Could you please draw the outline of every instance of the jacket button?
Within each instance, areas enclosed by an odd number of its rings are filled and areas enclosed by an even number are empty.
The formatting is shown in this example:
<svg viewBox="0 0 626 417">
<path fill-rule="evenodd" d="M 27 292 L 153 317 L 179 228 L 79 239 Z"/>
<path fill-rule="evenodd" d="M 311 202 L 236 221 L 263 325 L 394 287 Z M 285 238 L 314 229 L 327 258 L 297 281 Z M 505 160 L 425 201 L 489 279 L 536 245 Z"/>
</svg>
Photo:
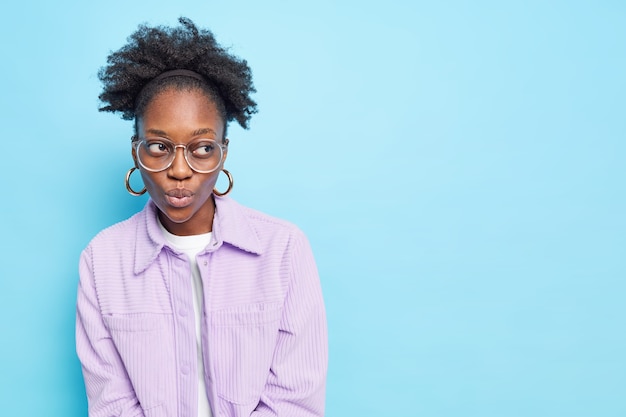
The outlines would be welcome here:
<svg viewBox="0 0 626 417">
<path fill-rule="evenodd" d="M 190 371 L 190 369 L 188 365 L 182 365 L 181 368 L 181 373 L 184 375 L 188 375 Z"/>
</svg>

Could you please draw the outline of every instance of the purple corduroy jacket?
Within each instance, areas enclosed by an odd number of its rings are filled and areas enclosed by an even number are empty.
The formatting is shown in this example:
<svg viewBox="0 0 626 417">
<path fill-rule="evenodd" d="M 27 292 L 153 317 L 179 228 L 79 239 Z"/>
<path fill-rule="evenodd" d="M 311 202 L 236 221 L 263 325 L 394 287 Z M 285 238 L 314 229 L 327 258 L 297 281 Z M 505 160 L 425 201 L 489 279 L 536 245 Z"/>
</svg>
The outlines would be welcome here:
<svg viewBox="0 0 626 417">
<path fill-rule="evenodd" d="M 307 238 L 295 226 L 245 207 L 227 197 L 217 198 L 211 242 L 197 258 L 203 284 L 202 348 L 208 399 L 214 417 L 268 416 L 303 417 L 322 416 L 324 412 L 326 373 L 328 356 L 326 318 L 318 274 Z M 80 275 L 77 302 L 76 344 L 83 371 L 91 417 L 128 416 L 164 417 L 197 417 L 197 358 L 190 264 L 185 256 L 168 247 L 157 222 L 157 209 L 151 200 L 144 209 L 132 217 L 100 232 L 82 253 L 79 267 Z"/>
</svg>

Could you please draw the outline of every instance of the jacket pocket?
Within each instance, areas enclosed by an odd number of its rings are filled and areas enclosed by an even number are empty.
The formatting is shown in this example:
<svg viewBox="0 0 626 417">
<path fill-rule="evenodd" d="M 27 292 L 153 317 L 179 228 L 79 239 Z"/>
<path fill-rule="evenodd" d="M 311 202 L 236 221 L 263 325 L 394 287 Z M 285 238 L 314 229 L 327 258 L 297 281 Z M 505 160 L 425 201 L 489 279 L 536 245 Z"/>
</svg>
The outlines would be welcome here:
<svg viewBox="0 0 626 417">
<path fill-rule="evenodd" d="M 158 406 L 168 397 L 169 393 L 168 387 L 175 381 L 175 363 L 173 333 L 173 319 L 171 315 L 165 314 L 140 313 L 102 316 L 111 336 L 112 340 L 118 351 L 124 369 L 116 372 L 126 372 L 134 388 L 136 396 L 144 409 L 155 409 L 152 415 L 159 416 Z"/>
<path fill-rule="evenodd" d="M 166 417 L 165 411 L 162 406 L 163 405 L 158 405 L 153 407 L 149 408 L 143 410 L 144 412 L 145 417 Z"/>
<path fill-rule="evenodd" d="M 209 335 L 210 355 L 210 361 L 215 374 L 215 388 L 218 395 L 224 399 L 236 404 L 247 404 L 258 402 L 268 377 L 277 338 L 282 310 L 281 303 L 261 303 L 211 312 L 208 317 L 210 329 Z"/>
</svg>

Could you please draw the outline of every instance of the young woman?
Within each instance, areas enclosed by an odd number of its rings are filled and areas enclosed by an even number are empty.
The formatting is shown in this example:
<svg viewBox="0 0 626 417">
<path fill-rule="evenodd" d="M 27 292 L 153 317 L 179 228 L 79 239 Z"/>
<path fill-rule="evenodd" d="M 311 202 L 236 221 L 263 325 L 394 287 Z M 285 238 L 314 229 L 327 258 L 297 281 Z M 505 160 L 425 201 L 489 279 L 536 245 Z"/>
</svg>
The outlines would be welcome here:
<svg viewBox="0 0 626 417">
<path fill-rule="evenodd" d="M 144 209 L 129 219 L 101 231 L 81 254 L 77 310 L 77 351 L 82 365 L 91 416 L 203 417 L 210 416 L 323 416 L 327 359 L 326 321 L 319 279 L 309 244 L 302 232 L 293 225 L 242 206 L 226 196 L 233 186 L 232 176 L 224 167 L 228 153 L 227 124 L 235 119 L 245 129 L 257 105 L 249 96 L 255 91 L 248 65 L 219 46 L 210 31 L 198 29 L 189 19 L 180 18 L 181 26 L 172 28 L 140 26 L 122 49 L 110 55 L 99 75 L 104 85 L 101 110 L 120 113 L 124 119 L 135 120 L 131 148 L 134 165 L 126 175 L 126 187 L 131 194 L 140 195 L 147 191 L 150 198 Z M 129 181 L 134 171 L 140 172 L 145 188 L 134 191 Z M 214 188 L 220 172 L 229 179 L 229 187 L 223 193 Z"/>
</svg>

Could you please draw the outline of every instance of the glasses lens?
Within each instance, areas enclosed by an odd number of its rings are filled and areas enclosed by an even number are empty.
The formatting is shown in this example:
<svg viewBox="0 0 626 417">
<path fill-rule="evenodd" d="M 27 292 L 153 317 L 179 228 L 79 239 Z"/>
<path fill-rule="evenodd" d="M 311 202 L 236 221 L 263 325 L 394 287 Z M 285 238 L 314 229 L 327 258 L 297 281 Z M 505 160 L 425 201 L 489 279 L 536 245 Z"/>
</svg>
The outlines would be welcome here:
<svg viewBox="0 0 626 417">
<path fill-rule="evenodd" d="M 220 164 L 222 157 L 222 149 L 217 142 L 211 139 L 200 139 L 187 145 L 187 151 L 186 156 L 188 162 L 193 169 L 197 171 L 206 173 L 214 171 Z"/>
<path fill-rule="evenodd" d="M 147 169 L 153 171 L 159 171 L 167 168 L 175 156 L 174 145 L 170 142 L 160 139 L 147 139 L 140 142 L 137 147 L 137 155 L 140 163 Z"/>
</svg>

